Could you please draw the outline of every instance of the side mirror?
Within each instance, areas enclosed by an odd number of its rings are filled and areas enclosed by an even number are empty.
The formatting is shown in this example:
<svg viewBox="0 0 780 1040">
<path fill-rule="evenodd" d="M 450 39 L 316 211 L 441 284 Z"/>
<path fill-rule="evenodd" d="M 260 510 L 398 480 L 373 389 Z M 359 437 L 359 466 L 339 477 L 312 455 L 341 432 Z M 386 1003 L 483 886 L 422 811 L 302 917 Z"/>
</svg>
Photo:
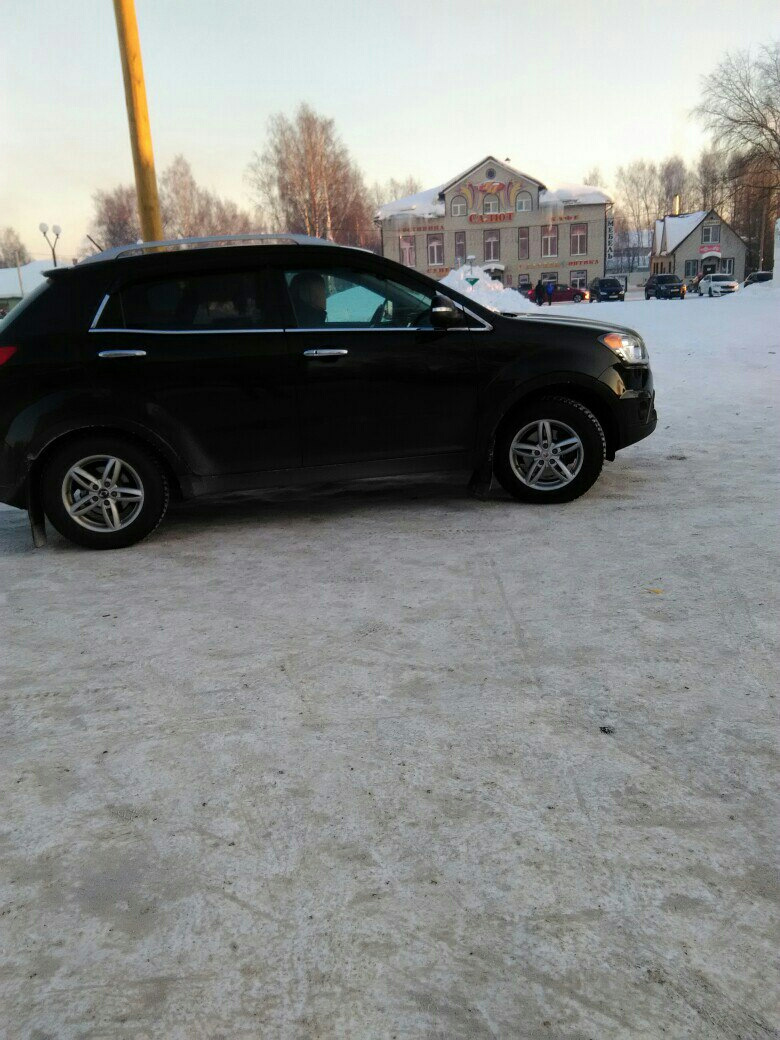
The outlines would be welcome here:
<svg viewBox="0 0 780 1040">
<path fill-rule="evenodd" d="M 444 329 L 452 327 L 461 323 L 462 319 L 462 315 L 450 299 L 440 294 L 436 294 L 433 300 L 431 312 L 431 323 L 434 328 Z"/>
</svg>

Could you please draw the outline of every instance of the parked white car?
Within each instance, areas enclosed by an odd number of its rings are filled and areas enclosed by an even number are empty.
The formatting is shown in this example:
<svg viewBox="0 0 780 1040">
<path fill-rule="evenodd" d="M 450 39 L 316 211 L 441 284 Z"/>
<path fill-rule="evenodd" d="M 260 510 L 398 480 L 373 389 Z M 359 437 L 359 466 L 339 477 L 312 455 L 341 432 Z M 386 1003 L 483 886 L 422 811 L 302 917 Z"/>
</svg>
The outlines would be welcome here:
<svg viewBox="0 0 780 1040">
<path fill-rule="evenodd" d="M 698 285 L 698 291 L 699 295 L 719 296 L 737 291 L 739 288 L 739 282 L 731 275 L 718 273 L 703 276 Z"/>
</svg>

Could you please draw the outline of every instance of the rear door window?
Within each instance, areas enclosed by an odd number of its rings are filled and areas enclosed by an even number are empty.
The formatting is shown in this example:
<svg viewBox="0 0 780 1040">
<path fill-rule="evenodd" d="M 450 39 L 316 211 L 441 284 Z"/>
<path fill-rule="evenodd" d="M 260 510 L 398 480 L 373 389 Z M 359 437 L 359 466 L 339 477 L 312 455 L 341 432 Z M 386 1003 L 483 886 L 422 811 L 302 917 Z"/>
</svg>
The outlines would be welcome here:
<svg viewBox="0 0 780 1040">
<path fill-rule="evenodd" d="M 147 331 L 183 332 L 249 331 L 279 327 L 273 303 L 273 293 L 269 292 L 268 272 L 264 269 L 245 271 L 226 271 L 184 274 L 135 282 L 110 295 L 100 312 L 94 327 L 101 330 L 116 329 Z"/>
</svg>

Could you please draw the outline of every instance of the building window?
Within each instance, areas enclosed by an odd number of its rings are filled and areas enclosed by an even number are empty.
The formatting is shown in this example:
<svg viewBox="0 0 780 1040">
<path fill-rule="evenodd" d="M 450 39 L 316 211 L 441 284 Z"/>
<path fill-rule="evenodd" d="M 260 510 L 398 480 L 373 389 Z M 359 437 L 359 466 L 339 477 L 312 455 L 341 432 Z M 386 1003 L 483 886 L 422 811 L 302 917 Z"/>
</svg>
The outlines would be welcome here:
<svg viewBox="0 0 780 1040">
<path fill-rule="evenodd" d="M 415 235 L 400 235 L 400 262 L 409 267 L 416 267 L 416 256 Z"/>
<path fill-rule="evenodd" d="M 542 272 L 541 279 L 543 283 L 551 282 L 558 283 L 558 271 L 549 271 L 547 272 Z"/>
<path fill-rule="evenodd" d="M 711 224 L 705 224 L 702 229 L 702 244 L 720 243 L 720 225 L 713 223 Z"/>
<path fill-rule="evenodd" d="M 588 227 L 586 223 L 571 224 L 570 245 L 570 256 L 586 256 L 588 251 L 587 236 Z"/>
<path fill-rule="evenodd" d="M 529 228 L 518 228 L 518 259 L 529 259 Z"/>
<path fill-rule="evenodd" d="M 542 228 L 542 257 L 557 257 L 558 253 L 558 229 L 557 225 L 548 225 Z"/>
<path fill-rule="evenodd" d="M 429 234 L 427 238 L 428 267 L 438 267 L 443 265 L 443 234 Z"/>
<path fill-rule="evenodd" d="M 532 201 L 530 193 L 526 192 L 522 192 L 517 195 L 515 207 L 517 212 L 531 211 L 532 207 Z"/>
<path fill-rule="evenodd" d="M 489 167 L 486 172 L 487 179 L 494 179 L 496 175 L 495 168 Z"/>
<path fill-rule="evenodd" d="M 500 240 L 498 231 L 493 230 L 484 232 L 484 257 L 486 262 L 500 260 Z"/>
<path fill-rule="evenodd" d="M 698 273 L 698 260 L 694 259 L 685 261 L 685 278 L 695 277 Z"/>
<path fill-rule="evenodd" d="M 587 286 L 587 272 L 584 270 L 576 270 L 571 272 L 570 281 L 572 288 L 585 289 Z"/>
<path fill-rule="evenodd" d="M 467 215 L 468 207 L 466 198 L 461 195 L 453 197 L 451 204 L 451 215 L 454 217 Z"/>
<path fill-rule="evenodd" d="M 721 261 L 721 271 L 726 274 L 733 275 L 735 262 L 734 258 L 723 258 Z"/>
<path fill-rule="evenodd" d="M 483 203 L 483 212 L 486 214 L 499 213 L 499 199 L 497 194 L 486 194 Z"/>
<path fill-rule="evenodd" d="M 463 265 L 466 259 L 466 232 L 455 232 L 454 238 L 455 250 L 455 256 L 454 261 L 456 267 Z"/>
</svg>

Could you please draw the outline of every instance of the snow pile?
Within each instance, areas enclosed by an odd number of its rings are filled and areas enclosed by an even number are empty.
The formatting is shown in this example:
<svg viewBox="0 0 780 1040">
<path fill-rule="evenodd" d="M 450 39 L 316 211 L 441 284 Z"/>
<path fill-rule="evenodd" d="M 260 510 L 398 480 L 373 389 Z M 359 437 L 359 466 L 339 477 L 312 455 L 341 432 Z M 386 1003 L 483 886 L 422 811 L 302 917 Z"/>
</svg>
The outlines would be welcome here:
<svg viewBox="0 0 780 1040">
<path fill-rule="evenodd" d="M 411 216 L 422 218 L 440 217 L 445 215 L 445 207 L 444 202 L 439 200 L 439 196 L 445 185 L 438 186 L 385 204 L 378 208 L 375 215 L 378 220 L 382 220 L 395 216 Z"/>
<path fill-rule="evenodd" d="M 597 186 L 587 185 L 565 185 L 555 190 L 544 190 L 540 192 L 539 201 L 541 206 L 563 206 L 611 203 L 613 199 Z"/>
<path fill-rule="evenodd" d="M 451 271 L 441 280 L 441 284 L 450 287 L 467 296 L 471 297 L 479 304 L 494 311 L 508 313 L 518 313 L 535 309 L 533 305 L 518 291 L 504 287 L 500 282 L 493 279 L 482 267 L 467 264 Z M 478 279 L 473 286 L 467 279 Z"/>
<path fill-rule="evenodd" d="M 51 270 L 54 266 L 51 260 L 33 261 L 19 268 L 13 267 L 0 269 L 0 298 L 20 297 L 19 272 L 21 273 L 22 287 L 25 295 L 37 287 L 45 279 L 44 272 Z"/>
</svg>

